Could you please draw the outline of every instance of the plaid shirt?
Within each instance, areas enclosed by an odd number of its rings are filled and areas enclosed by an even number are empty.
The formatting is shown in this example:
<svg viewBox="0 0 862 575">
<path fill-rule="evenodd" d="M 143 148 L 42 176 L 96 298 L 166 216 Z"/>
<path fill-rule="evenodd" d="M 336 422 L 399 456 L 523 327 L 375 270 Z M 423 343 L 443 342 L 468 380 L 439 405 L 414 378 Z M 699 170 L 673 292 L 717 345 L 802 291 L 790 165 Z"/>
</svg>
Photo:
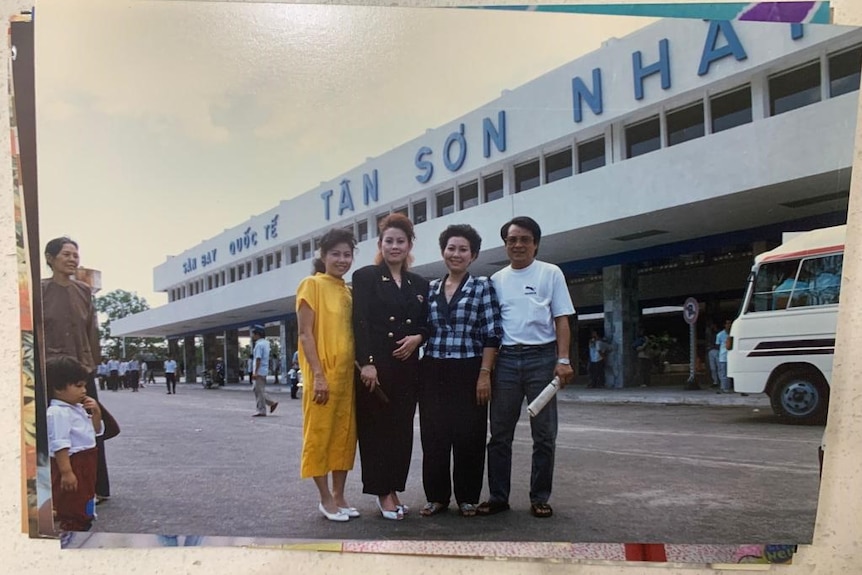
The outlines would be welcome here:
<svg viewBox="0 0 862 575">
<path fill-rule="evenodd" d="M 428 326 L 430 334 L 426 343 L 425 354 L 438 359 L 462 359 L 481 356 L 485 347 L 499 347 L 502 336 L 502 328 L 499 302 L 491 281 L 486 277 L 474 277 L 468 274 L 448 303 L 443 288 L 444 278 L 430 281 L 428 298 L 429 306 Z"/>
</svg>

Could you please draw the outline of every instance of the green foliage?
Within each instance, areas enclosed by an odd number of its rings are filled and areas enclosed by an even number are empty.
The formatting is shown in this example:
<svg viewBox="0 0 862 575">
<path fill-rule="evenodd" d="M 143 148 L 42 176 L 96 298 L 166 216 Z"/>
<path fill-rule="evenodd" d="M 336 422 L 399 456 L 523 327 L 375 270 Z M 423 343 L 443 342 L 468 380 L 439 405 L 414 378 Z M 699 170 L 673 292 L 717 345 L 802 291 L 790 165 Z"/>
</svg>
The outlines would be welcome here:
<svg viewBox="0 0 862 575">
<path fill-rule="evenodd" d="M 119 289 L 107 293 L 95 299 L 95 306 L 100 315 L 105 320 L 100 323 L 100 338 L 102 345 L 102 354 L 106 357 L 113 356 L 120 357 L 124 355 L 123 348 L 125 344 L 125 357 L 129 358 L 144 354 L 153 354 L 159 356 L 164 356 L 166 351 L 166 341 L 162 338 L 115 337 L 111 335 L 111 321 L 150 309 L 149 305 L 146 300 L 135 293 Z"/>
</svg>

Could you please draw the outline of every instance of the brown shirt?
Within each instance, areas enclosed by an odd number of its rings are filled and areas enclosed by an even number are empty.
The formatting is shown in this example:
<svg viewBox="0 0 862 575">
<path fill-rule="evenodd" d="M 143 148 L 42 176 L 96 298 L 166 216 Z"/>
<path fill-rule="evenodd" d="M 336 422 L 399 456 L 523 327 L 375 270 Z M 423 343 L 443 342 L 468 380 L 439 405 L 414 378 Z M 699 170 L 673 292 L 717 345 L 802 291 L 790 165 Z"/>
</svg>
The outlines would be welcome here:
<svg viewBox="0 0 862 575">
<path fill-rule="evenodd" d="M 44 333 L 44 342 L 46 359 L 60 355 L 67 355 L 76 358 L 92 373 L 101 361 L 101 356 L 96 311 L 93 303 L 91 291 L 88 285 L 76 280 L 71 280 L 71 284 L 64 286 L 49 279 L 41 281 L 42 294 Z"/>
</svg>

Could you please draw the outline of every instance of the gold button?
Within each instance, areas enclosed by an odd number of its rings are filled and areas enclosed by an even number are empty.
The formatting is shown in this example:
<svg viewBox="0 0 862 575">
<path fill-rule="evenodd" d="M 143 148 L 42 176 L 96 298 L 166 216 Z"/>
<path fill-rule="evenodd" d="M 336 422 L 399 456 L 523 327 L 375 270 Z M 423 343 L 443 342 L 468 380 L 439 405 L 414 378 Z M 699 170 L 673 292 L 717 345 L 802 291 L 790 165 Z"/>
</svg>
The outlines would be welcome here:
<svg viewBox="0 0 862 575">
<path fill-rule="evenodd" d="M 395 337 L 394 336 L 393 332 L 389 332 L 388 335 L 389 338 Z"/>
<path fill-rule="evenodd" d="M 406 322 L 406 324 L 410 325 L 412 323 L 411 319 L 407 319 Z"/>
<path fill-rule="evenodd" d="M 395 321 L 395 317 L 394 316 L 390 316 L 389 319 L 390 322 L 394 322 Z"/>
</svg>

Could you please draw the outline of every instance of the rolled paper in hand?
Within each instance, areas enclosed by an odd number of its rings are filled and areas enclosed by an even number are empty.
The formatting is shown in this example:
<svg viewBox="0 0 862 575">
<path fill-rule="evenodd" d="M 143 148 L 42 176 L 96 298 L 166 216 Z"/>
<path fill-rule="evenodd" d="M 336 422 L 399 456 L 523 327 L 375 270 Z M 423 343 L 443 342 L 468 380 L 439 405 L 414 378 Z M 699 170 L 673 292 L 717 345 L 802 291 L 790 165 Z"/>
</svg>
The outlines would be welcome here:
<svg viewBox="0 0 862 575">
<path fill-rule="evenodd" d="M 528 405 L 527 410 L 531 418 L 537 416 L 547 404 L 555 395 L 559 389 L 560 380 L 556 375 L 553 379 L 532 402 Z"/>
</svg>

